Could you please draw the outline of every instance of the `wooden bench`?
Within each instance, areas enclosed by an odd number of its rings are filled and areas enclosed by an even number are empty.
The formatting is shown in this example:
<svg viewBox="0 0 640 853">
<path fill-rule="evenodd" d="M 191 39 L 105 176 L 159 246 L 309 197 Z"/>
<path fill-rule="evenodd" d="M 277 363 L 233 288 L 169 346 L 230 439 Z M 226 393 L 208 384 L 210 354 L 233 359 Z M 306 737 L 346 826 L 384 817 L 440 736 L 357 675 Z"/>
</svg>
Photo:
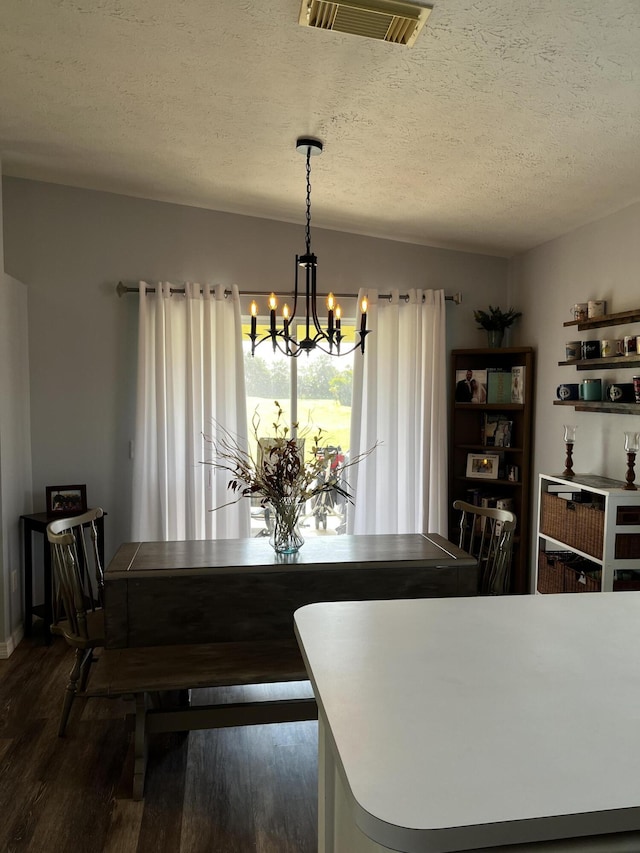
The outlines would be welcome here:
<svg viewBox="0 0 640 853">
<path fill-rule="evenodd" d="M 87 695 L 106 697 L 132 697 L 136 709 L 131 719 L 134 735 L 134 768 L 132 794 L 134 800 L 143 799 L 149 735 L 162 732 L 297 721 L 317 719 L 317 707 L 314 698 L 258 701 L 197 706 L 181 703 L 168 706 L 160 697 L 179 692 L 188 697 L 190 689 L 307 680 L 306 670 L 296 641 L 292 639 L 261 642 L 226 642 L 207 644 L 135 647 L 102 650 L 94 665 Z"/>
</svg>

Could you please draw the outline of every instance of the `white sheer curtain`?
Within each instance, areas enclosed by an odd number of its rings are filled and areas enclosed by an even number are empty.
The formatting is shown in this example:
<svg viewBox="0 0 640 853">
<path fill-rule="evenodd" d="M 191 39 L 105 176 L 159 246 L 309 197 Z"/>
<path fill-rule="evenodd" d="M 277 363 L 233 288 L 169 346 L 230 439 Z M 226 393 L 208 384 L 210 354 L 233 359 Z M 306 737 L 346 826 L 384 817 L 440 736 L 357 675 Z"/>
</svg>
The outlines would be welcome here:
<svg viewBox="0 0 640 853">
<path fill-rule="evenodd" d="M 360 292 L 359 300 L 367 294 L 369 305 L 367 324 L 372 333 L 367 336 L 365 357 L 355 357 L 350 457 L 365 451 L 377 441 L 382 442 L 372 455 L 348 472 L 348 479 L 355 492 L 355 505 L 348 510 L 348 533 L 447 533 L 447 424 L 445 302 L 444 291 L 410 290 L 408 302 L 399 298 L 399 291 L 392 291 L 391 301 L 378 300 L 377 292 Z"/>
<path fill-rule="evenodd" d="M 136 541 L 230 538 L 250 535 L 249 502 L 242 500 L 235 506 L 211 512 L 230 500 L 226 478 L 202 461 L 211 457 L 202 434 L 213 435 L 217 422 L 246 442 L 247 425 L 240 308 L 237 287 L 226 300 L 223 289 L 187 283 L 184 295 L 170 292 L 170 283 L 157 284 L 155 294 L 146 293 L 146 284 L 141 281 L 139 301 L 138 379 L 133 488 L 133 536 Z"/>
</svg>

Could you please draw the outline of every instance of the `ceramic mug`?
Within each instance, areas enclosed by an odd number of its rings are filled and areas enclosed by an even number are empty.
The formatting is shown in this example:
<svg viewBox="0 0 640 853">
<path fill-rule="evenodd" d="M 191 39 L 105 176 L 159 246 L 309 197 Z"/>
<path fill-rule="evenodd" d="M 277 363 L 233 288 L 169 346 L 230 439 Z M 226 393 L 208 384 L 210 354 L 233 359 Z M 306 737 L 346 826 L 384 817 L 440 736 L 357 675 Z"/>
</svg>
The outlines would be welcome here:
<svg viewBox="0 0 640 853">
<path fill-rule="evenodd" d="M 579 399 L 586 401 L 601 401 L 602 397 L 602 381 L 599 379 L 586 379 L 581 382 L 579 388 Z"/>
<path fill-rule="evenodd" d="M 582 358 L 587 359 L 600 358 L 600 341 L 582 341 Z"/>
<path fill-rule="evenodd" d="M 613 355 L 613 342 L 610 340 L 603 340 L 600 342 L 601 358 L 607 358 Z"/>
<path fill-rule="evenodd" d="M 588 317 L 589 319 L 601 317 L 605 315 L 606 311 L 606 301 L 602 300 L 590 300 L 588 303 Z"/>
<path fill-rule="evenodd" d="M 624 336 L 624 353 L 626 356 L 638 353 L 637 352 L 637 340 L 636 336 Z"/>
<path fill-rule="evenodd" d="M 609 401 L 618 403 L 625 402 L 634 402 L 635 400 L 633 383 L 610 383 L 606 392 L 606 396 Z"/>
<path fill-rule="evenodd" d="M 588 316 L 588 303 L 577 303 L 571 308 L 570 312 L 573 317 L 575 321 L 582 322 L 586 320 Z"/>
<path fill-rule="evenodd" d="M 569 400 L 579 400 L 579 383 L 566 383 L 558 386 L 556 393 L 558 399 L 562 401 Z"/>
<path fill-rule="evenodd" d="M 633 384 L 635 399 L 635 403 L 640 403 L 640 376 L 633 376 Z"/>
<path fill-rule="evenodd" d="M 566 360 L 569 361 L 579 360 L 581 357 L 582 345 L 582 341 L 571 341 L 566 343 L 565 347 L 566 355 Z"/>
</svg>

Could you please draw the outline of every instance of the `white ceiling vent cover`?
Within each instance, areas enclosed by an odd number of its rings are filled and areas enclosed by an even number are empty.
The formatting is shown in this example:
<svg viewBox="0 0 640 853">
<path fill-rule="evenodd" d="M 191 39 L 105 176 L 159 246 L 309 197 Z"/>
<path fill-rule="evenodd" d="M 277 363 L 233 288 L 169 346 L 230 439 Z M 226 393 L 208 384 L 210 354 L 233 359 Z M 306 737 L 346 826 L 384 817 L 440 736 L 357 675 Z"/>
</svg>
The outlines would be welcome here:
<svg viewBox="0 0 640 853">
<path fill-rule="evenodd" d="M 299 23 L 304 26 L 347 33 L 411 47 L 424 26 L 433 6 L 423 6 L 395 0 L 370 0 L 363 2 L 356 0 L 346 0 L 346 2 L 329 2 L 329 0 L 302 0 Z"/>
</svg>

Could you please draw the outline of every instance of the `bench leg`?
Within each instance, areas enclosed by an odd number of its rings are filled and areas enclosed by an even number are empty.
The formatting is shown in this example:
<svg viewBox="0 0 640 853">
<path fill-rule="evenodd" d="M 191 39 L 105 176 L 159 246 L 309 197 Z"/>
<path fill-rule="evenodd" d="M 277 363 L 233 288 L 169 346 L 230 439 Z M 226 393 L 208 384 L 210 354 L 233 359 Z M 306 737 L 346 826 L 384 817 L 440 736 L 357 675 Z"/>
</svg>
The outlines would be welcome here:
<svg viewBox="0 0 640 853">
<path fill-rule="evenodd" d="M 134 768 L 132 796 L 134 800 L 142 800 L 144 795 L 144 788 L 148 748 L 148 738 L 146 728 L 146 721 L 148 702 L 146 693 L 138 693 L 135 697 L 135 721 L 134 744 Z"/>
</svg>

